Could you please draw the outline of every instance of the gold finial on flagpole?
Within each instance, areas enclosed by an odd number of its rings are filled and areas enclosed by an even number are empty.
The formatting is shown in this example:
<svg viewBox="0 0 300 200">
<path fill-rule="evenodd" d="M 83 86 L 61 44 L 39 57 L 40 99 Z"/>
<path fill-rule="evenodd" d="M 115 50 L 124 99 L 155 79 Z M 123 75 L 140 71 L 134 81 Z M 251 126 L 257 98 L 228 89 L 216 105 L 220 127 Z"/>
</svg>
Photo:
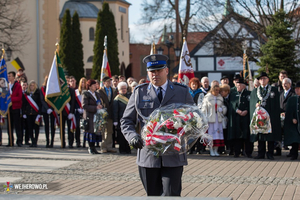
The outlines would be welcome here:
<svg viewBox="0 0 300 200">
<path fill-rule="evenodd" d="M 2 55 L 1 59 L 3 59 L 5 54 L 4 45 L 2 43 Z"/>
<path fill-rule="evenodd" d="M 183 38 L 183 43 L 184 43 L 186 39 L 185 38 L 184 36 Z"/>
<path fill-rule="evenodd" d="M 58 38 L 56 38 L 56 42 L 55 47 L 56 45 L 56 51 L 58 55 L 59 53 L 59 47 Z"/>
</svg>

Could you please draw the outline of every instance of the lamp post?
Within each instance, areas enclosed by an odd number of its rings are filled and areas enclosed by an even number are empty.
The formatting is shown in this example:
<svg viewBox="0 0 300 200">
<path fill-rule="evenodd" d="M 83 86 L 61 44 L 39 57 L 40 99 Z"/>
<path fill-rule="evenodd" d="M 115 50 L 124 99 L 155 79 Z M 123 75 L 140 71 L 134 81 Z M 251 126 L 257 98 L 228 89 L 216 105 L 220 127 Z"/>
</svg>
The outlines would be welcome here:
<svg viewBox="0 0 300 200">
<path fill-rule="evenodd" d="M 163 51 L 165 50 L 161 48 L 161 46 L 157 49 L 157 53 L 161 55 L 163 55 Z"/>
<path fill-rule="evenodd" d="M 10 47 L 8 47 L 6 51 L 7 59 L 7 61 L 10 61 L 12 53 L 12 51 Z"/>
</svg>

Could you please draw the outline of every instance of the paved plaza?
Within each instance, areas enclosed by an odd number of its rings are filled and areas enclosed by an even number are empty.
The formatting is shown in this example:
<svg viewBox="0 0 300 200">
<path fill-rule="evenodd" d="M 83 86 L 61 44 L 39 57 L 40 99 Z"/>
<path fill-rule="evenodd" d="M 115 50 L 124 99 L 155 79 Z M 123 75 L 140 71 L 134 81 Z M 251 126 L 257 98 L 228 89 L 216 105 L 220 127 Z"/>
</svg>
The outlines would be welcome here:
<svg viewBox="0 0 300 200">
<path fill-rule="evenodd" d="M 135 150 L 132 155 L 111 154 L 89 155 L 86 148 L 61 149 L 58 132 L 56 135 L 55 147 L 51 149 L 45 148 L 45 137 L 43 131 L 40 135 L 37 149 L 25 145 L 22 147 L 4 147 L 7 143 L 7 134 L 4 130 L 3 137 L 3 144 L 0 148 L 0 183 L 1 187 L 7 182 L 11 182 L 15 184 L 47 184 L 48 190 L 17 190 L 13 189 L 8 192 L 3 189 L 0 190 L 0 199 L 4 199 L 13 198 L 12 194 L 22 195 L 23 198 L 29 199 L 34 195 L 40 199 L 41 195 L 49 200 L 49 195 L 59 195 L 56 199 L 63 199 L 63 195 L 75 196 L 87 198 L 83 196 L 97 196 L 124 197 L 124 199 L 134 199 L 140 197 L 146 198 L 146 194 L 139 178 L 137 165 L 135 164 L 136 156 Z M 219 157 L 210 157 L 209 154 L 192 155 L 188 155 L 188 159 L 189 165 L 184 167 L 182 197 L 189 199 L 204 197 L 229 197 L 235 199 L 259 199 L 263 200 L 270 199 L 289 199 L 300 200 L 300 159 L 291 162 L 285 155 L 289 152 L 284 149 L 282 157 L 275 157 L 274 161 L 266 159 L 262 160 L 256 160 L 244 157 L 234 158 L 231 156 L 223 155 Z"/>
</svg>

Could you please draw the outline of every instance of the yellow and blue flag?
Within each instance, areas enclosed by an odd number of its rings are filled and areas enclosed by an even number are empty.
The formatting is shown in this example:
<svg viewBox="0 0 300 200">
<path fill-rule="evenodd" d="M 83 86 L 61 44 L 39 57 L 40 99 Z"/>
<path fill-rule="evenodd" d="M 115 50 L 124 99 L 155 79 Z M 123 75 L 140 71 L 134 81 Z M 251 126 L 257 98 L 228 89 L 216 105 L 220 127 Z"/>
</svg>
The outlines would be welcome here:
<svg viewBox="0 0 300 200">
<path fill-rule="evenodd" d="M 6 63 L 4 59 L 4 58 L 1 59 L 0 70 L 0 113 L 3 117 L 4 116 L 7 114 L 9 107 L 10 105 L 11 107 L 11 99 L 9 86 L 8 82 L 7 67 Z"/>
</svg>

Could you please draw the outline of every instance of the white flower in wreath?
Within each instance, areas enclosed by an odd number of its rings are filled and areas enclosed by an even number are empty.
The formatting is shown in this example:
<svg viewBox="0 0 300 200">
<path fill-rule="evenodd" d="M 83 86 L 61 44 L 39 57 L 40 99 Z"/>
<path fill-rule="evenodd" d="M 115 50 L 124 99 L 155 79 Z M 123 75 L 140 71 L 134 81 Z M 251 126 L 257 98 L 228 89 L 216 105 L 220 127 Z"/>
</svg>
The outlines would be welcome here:
<svg viewBox="0 0 300 200">
<path fill-rule="evenodd" d="M 181 127 L 182 127 L 182 123 L 180 121 L 176 121 L 173 126 L 174 126 L 175 129 L 177 129 Z"/>
<path fill-rule="evenodd" d="M 200 120 L 198 121 L 196 126 L 198 127 L 196 128 L 201 128 L 203 124 L 202 120 Z"/>
<path fill-rule="evenodd" d="M 275 97 L 275 93 L 273 91 L 270 93 L 270 97 L 273 98 Z"/>
</svg>

